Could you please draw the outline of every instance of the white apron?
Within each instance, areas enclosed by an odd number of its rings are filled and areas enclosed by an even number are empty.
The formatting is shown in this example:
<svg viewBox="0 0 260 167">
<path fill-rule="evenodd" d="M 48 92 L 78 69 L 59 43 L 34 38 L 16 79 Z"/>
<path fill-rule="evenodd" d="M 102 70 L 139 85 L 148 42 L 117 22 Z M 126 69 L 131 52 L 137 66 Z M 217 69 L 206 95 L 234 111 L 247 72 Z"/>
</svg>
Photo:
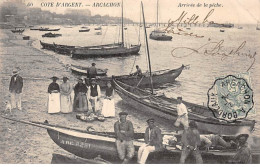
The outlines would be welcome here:
<svg viewBox="0 0 260 167">
<path fill-rule="evenodd" d="M 51 93 L 50 95 L 49 93 L 48 104 L 48 113 L 50 114 L 55 113 L 59 113 L 60 111 L 60 93 Z"/>
<path fill-rule="evenodd" d="M 115 117 L 115 108 L 114 99 L 108 100 L 110 99 L 104 99 L 103 104 L 102 111 L 102 115 L 103 113 L 104 117 Z"/>
</svg>

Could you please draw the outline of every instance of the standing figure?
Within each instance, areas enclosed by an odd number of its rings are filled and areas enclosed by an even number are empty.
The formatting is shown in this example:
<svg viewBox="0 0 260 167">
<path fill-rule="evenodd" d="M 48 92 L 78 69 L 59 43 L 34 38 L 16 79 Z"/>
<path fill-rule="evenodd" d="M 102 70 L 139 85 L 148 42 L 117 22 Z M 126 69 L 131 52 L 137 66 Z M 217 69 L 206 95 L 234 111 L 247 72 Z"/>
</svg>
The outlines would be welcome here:
<svg viewBox="0 0 260 167">
<path fill-rule="evenodd" d="M 93 63 L 92 62 L 92 66 L 88 68 L 87 73 L 89 79 L 91 80 L 91 78 L 96 78 L 97 74 L 97 70 L 95 66 L 97 64 Z"/>
<path fill-rule="evenodd" d="M 21 103 L 21 96 L 23 85 L 23 78 L 18 74 L 20 70 L 19 68 L 15 68 L 17 69 L 13 70 L 13 77 L 12 75 L 11 80 L 9 86 L 9 90 L 11 94 L 11 107 L 12 109 L 17 107 L 18 110 L 22 110 Z"/>
<path fill-rule="evenodd" d="M 119 121 L 115 122 L 114 127 L 115 134 L 116 138 L 116 142 L 115 142 L 117 150 L 120 160 L 124 161 L 123 162 L 123 163 L 127 163 L 133 158 L 135 150 L 133 143 L 134 133 L 133 125 L 131 121 L 127 120 L 126 119 L 126 118 L 128 114 L 125 112 L 120 112 L 119 115 Z"/>
<path fill-rule="evenodd" d="M 187 157 L 191 154 L 195 157 L 197 165 L 198 164 L 202 164 L 203 162 L 200 151 L 199 150 L 198 146 L 199 146 L 201 141 L 200 140 L 200 135 L 197 129 L 197 124 L 193 121 L 192 120 L 189 124 L 189 128 L 184 130 L 183 134 L 182 135 L 181 141 L 182 145 L 182 150 L 180 162 L 182 164 L 184 164 Z"/>
<path fill-rule="evenodd" d="M 60 112 L 60 90 L 59 85 L 55 82 L 59 79 L 55 76 L 54 75 L 51 79 L 54 81 L 49 85 L 48 90 L 49 95 L 48 102 L 48 112 L 49 114 L 58 113 Z"/>
<path fill-rule="evenodd" d="M 87 98 L 86 93 L 87 95 L 88 90 L 87 86 L 83 83 L 83 79 L 79 77 L 78 82 L 75 86 L 74 89 L 75 96 L 74 97 L 74 108 L 76 111 L 80 111 L 83 112 L 88 111 L 88 107 Z"/>
<path fill-rule="evenodd" d="M 102 112 L 101 112 L 104 116 L 105 117 L 115 117 L 115 111 L 114 96 L 114 90 L 112 86 L 110 81 L 108 81 L 107 84 L 107 86 L 105 94 L 105 98 L 103 102 Z"/>
<path fill-rule="evenodd" d="M 72 87 L 70 83 L 68 81 L 67 83 L 68 79 L 67 77 L 63 77 L 63 82 L 60 86 L 61 102 L 61 112 L 63 113 L 67 113 L 72 112 L 72 101 L 71 97 Z"/>
<path fill-rule="evenodd" d="M 96 82 L 96 80 L 97 79 L 93 78 L 92 77 L 90 85 L 88 89 L 88 98 L 91 104 L 92 108 L 94 114 L 99 115 L 99 106 L 98 102 L 99 104 L 99 99 L 101 94 L 100 87 Z"/>
<path fill-rule="evenodd" d="M 252 162 L 252 157 L 251 150 L 248 145 L 247 140 L 249 136 L 248 134 L 241 134 L 237 136 L 236 139 L 238 142 L 238 149 L 236 153 L 233 157 L 231 161 L 231 163 L 244 164 L 251 164 Z"/>
<path fill-rule="evenodd" d="M 146 129 L 144 138 L 145 140 L 145 144 L 144 144 L 139 148 L 138 153 L 138 157 L 137 162 L 141 164 L 145 164 L 146 161 L 150 152 L 152 152 L 159 151 L 163 149 L 162 138 L 161 129 L 154 125 L 154 119 L 152 118 L 147 120 L 148 126 Z"/>
<path fill-rule="evenodd" d="M 136 66 L 136 72 L 135 72 L 130 75 L 138 76 L 142 76 L 142 72 L 141 68 L 137 65 Z"/>
<path fill-rule="evenodd" d="M 177 97 L 177 111 L 178 117 L 175 123 L 173 124 L 177 127 L 181 126 L 180 125 L 181 123 L 184 127 L 184 129 L 187 129 L 188 127 L 188 112 L 186 107 L 182 102 L 182 97 Z"/>
</svg>

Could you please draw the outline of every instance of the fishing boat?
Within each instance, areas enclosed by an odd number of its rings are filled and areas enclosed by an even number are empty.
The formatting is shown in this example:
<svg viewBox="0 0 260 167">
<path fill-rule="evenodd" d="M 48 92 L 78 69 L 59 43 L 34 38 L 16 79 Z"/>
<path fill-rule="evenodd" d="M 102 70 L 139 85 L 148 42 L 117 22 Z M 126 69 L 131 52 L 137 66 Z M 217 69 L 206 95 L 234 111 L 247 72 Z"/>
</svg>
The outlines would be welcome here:
<svg viewBox="0 0 260 167">
<path fill-rule="evenodd" d="M 75 47 L 76 46 L 64 45 L 63 45 L 52 43 L 53 44 L 47 43 L 40 41 L 40 43 L 42 47 L 42 49 L 46 49 L 49 50 L 56 52 L 60 54 L 70 55 L 72 51 Z"/>
<path fill-rule="evenodd" d="M 115 143 L 115 134 L 112 132 L 98 132 L 85 130 L 81 130 L 47 123 L 33 122 L 29 121 L 17 120 L 13 118 L 9 118 L 4 116 L 0 116 L 3 118 L 8 120 L 42 128 L 47 129 L 47 132 L 50 137 L 58 146 L 67 151 L 81 158 L 87 159 L 88 162 L 93 163 L 121 163 L 118 157 L 117 151 Z M 173 136 L 177 139 L 176 143 L 171 145 L 164 139 L 165 141 L 163 150 L 156 152 L 150 153 L 146 163 L 153 164 L 172 164 L 179 163 L 180 157 L 182 152 L 179 148 L 180 144 L 180 135 L 170 135 Z M 215 162 L 217 158 L 217 163 L 225 163 L 229 160 L 235 155 L 236 151 L 236 147 L 232 147 L 231 149 L 212 148 L 208 151 L 201 150 L 201 154 L 205 164 Z M 259 145 L 259 138 L 253 138 L 254 143 L 251 151 L 253 163 L 259 163 L 260 154 Z M 144 135 L 141 133 L 136 133 L 139 135 L 134 135 L 134 140 L 135 154 L 134 158 L 129 163 L 136 163 L 136 155 L 139 148 L 144 142 L 142 139 Z M 226 141 L 230 140 L 234 140 L 235 136 L 222 136 Z M 185 163 L 195 163 L 189 156 Z M 165 136 L 168 134 L 162 134 Z"/>
<path fill-rule="evenodd" d="M 220 29 L 220 32 L 225 32 L 225 30 L 224 29 Z"/>
<path fill-rule="evenodd" d="M 39 30 L 41 28 L 30 28 L 30 30 Z"/>
<path fill-rule="evenodd" d="M 23 33 L 25 29 L 13 29 L 15 30 L 10 30 L 14 33 L 19 33 L 19 34 Z"/>
<path fill-rule="evenodd" d="M 128 104 L 134 106 L 138 110 L 144 112 L 147 116 L 152 114 L 158 117 L 161 117 L 168 120 L 172 122 L 176 121 L 178 116 L 177 111 L 177 104 L 172 102 L 167 101 L 165 98 L 155 96 L 153 90 L 153 77 L 151 67 L 150 58 L 149 47 L 145 25 L 145 21 L 144 12 L 143 13 L 143 17 L 146 46 L 148 61 L 150 76 L 149 74 L 151 88 L 151 92 L 148 92 L 139 88 L 127 84 L 119 81 L 115 78 L 113 78 L 113 85 L 116 91 L 121 98 Z M 189 112 L 188 119 L 196 122 L 201 133 L 210 133 L 228 135 L 235 135 L 243 130 L 252 131 L 255 125 L 255 121 L 247 120 L 246 119 L 230 123 L 231 122 L 225 122 L 221 121 L 213 116 L 209 117 L 208 115 L 203 115 L 205 109 L 201 109 L 197 106 L 190 104 L 189 106 L 195 107 L 195 112 Z"/>
<path fill-rule="evenodd" d="M 84 28 L 86 29 L 80 29 L 79 32 L 89 32 L 91 30 L 88 28 Z"/>
<path fill-rule="evenodd" d="M 62 34 L 57 34 L 49 32 L 50 33 L 43 34 L 42 37 L 48 37 L 52 38 L 62 36 Z"/>
<path fill-rule="evenodd" d="M 95 30 L 101 30 L 103 28 L 100 26 L 98 27 L 96 27 Z"/>
<path fill-rule="evenodd" d="M 84 75 L 88 75 L 88 73 L 89 67 L 84 67 L 76 65 L 72 65 L 72 63 L 70 68 L 72 72 L 77 74 Z M 97 68 L 97 76 L 105 76 L 107 73 L 108 69 L 101 69 Z"/>
<path fill-rule="evenodd" d="M 39 27 L 39 31 L 59 31 L 61 29 L 59 28 L 52 28 L 54 29 L 49 28 L 45 28 L 41 27 L 40 29 Z"/>
<path fill-rule="evenodd" d="M 166 35 L 166 32 L 159 29 L 158 18 L 158 5 L 159 7 L 158 2 L 158 0 L 157 1 L 157 14 L 156 25 L 156 29 L 151 32 L 149 36 L 150 39 L 161 41 L 168 41 L 172 40 L 172 36 Z"/>
<path fill-rule="evenodd" d="M 127 47 L 124 41 L 124 35 L 123 8 L 123 1 L 122 3 L 122 7 L 121 26 L 121 42 L 110 44 L 104 45 L 100 45 L 92 47 L 86 46 L 88 47 L 75 47 L 75 48 L 72 53 L 71 57 L 74 58 L 79 58 L 84 59 L 82 58 L 97 57 L 101 57 L 120 56 L 127 56 L 138 53 L 140 49 L 141 44 L 133 45 L 132 44 L 128 46 Z"/>
</svg>

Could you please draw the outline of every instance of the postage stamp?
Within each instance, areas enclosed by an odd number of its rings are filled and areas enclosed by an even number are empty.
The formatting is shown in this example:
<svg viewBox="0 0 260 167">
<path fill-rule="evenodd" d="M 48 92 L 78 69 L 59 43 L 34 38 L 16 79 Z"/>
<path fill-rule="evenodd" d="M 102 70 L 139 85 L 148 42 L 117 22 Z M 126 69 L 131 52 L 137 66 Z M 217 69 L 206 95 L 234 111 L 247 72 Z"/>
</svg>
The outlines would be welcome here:
<svg viewBox="0 0 260 167">
<path fill-rule="evenodd" d="M 253 91 L 250 86 L 248 82 L 245 78 L 232 75 L 228 75 L 228 76 L 221 78 L 217 78 L 214 83 L 212 87 L 209 89 L 208 94 L 208 101 L 207 105 L 209 109 L 213 112 L 214 116 L 219 119 L 229 121 L 234 121 L 238 119 L 241 119 L 246 118 L 248 113 L 252 110 L 254 105 L 253 96 Z"/>
</svg>

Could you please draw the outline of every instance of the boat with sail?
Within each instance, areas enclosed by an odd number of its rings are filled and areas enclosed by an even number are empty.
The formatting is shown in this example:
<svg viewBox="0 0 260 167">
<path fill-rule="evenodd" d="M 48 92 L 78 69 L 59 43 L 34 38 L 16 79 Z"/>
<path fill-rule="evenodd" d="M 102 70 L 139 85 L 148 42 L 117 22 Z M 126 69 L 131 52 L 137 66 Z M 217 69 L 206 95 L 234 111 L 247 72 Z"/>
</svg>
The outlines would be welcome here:
<svg viewBox="0 0 260 167">
<path fill-rule="evenodd" d="M 158 19 L 159 21 L 158 16 L 158 7 L 159 3 L 158 5 L 158 0 L 157 1 L 157 10 L 156 25 L 156 29 L 151 32 L 149 36 L 150 38 L 151 39 L 161 41 L 168 41 L 172 40 L 172 36 L 166 35 L 166 32 L 162 30 L 159 29 L 159 26 Z"/>
<path fill-rule="evenodd" d="M 75 48 L 72 52 L 71 57 L 74 58 L 78 58 L 82 59 L 92 57 L 101 57 L 120 56 L 128 56 L 134 54 L 138 54 L 141 45 L 140 44 L 132 45 L 132 44 L 128 46 L 126 44 L 124 41 L 124 28 L 123 9 L 123 0 L 122 3 L 122 7 L 121 26 L 121 42 L 111 44 L 103 45 L 99 45 L 91 47 L 90 46 L 82 47 L 75 47 Z"/>
</svg>

